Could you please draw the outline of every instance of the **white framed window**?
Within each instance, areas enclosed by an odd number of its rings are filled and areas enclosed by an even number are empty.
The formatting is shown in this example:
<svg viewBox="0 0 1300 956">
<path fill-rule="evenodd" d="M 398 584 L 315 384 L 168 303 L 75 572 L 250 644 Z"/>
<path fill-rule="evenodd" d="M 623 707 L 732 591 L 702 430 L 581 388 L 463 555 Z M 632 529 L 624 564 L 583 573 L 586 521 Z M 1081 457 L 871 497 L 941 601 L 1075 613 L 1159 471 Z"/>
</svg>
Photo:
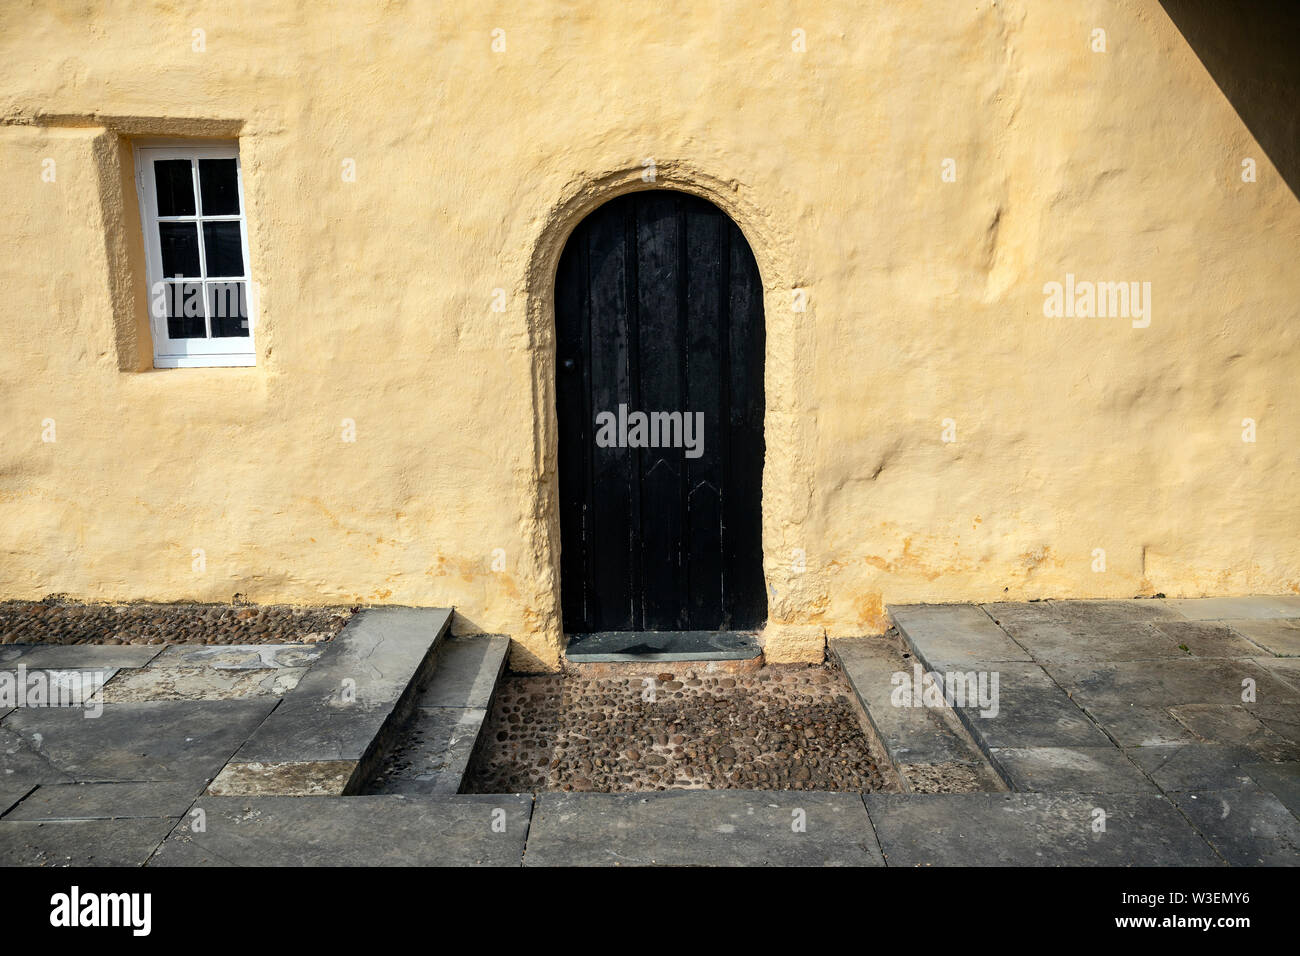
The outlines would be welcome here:
<svg viewBox="0 0 1300 956">
<path fill-rule="evenodd" d="M 192 146 L 136 146 L 136 168 L 145 243 L 149 309 L 155 368 L 255 365 L 254 336 L 255 316 L 241 171 L 237 144 Z"/>
</svg>

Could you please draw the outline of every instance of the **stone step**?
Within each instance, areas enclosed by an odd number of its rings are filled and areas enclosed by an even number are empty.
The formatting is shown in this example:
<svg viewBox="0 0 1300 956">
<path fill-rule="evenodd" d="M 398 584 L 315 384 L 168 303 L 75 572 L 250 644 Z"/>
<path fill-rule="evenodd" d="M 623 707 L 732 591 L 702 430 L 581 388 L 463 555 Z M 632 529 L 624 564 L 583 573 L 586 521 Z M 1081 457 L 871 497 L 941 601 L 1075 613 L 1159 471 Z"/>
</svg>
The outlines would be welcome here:
<svg viewBox="0 0 1300 956">
<path fill-rule="evenodd" d="M 628 631 L 624 632 L 601 632 L 571 635 L 565 651 L 568 660 L 575 663 L 732 661 L 758 659 L 763 655 L 755 633 L 738 631 Z"/>
<path fill-rule="evenodd" d="M 422 708 L 468 708 L 485 709 L 490 707 L 497 683 L 505 669 L 510 647 L 510 638 L 500 635 L 469 635 L 445 638 L 436 652 L 433 668 L 418 688 L 416 706 Z"/>
<path fill-rule="evenodd" d="M 418 690 L 432 669 L 436 650 L 450 628 L 451 610 L 430 608 L 382 607 L 363 610 L 328 645 L 295 687 L 233 757 L 207 790 L 211 795 L 339 795 L 356 793 L 370 775 L 390 733 L 410 715 Z"/>
<path fill-rule="evenodd" d="M 897 641 L 887 637 L 832 639 L 829 644 L 855 693 L 863 717 L 887 754 L 906 792 L 1005 792 L 1007 784 L 967 732 L 954 710 L 943 706 L 901 706 L 895 702 L 895 675 L 901 673 L 914 683 L 918 661 L 904 651 Z"/>
<path fill-rule="evenodd" d="M 367 793 L 442 794 L 458 793 L 492 703 L 497 683 L 505 669 L 510 645 L 509 637 L 490 635 L 472 635 L 445 639 L 437 650 L 432 670 L 418 690 L 412 714 L 394 736 L 366 789 Z"/>
</svg>

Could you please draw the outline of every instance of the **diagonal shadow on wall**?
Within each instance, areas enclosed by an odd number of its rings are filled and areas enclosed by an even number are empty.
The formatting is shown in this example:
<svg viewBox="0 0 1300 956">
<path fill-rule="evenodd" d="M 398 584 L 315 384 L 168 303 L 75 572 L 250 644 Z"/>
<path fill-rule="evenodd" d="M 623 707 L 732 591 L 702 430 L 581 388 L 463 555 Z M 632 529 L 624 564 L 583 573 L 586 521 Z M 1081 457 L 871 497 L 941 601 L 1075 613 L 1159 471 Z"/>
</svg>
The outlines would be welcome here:
<svg viewBox="0 0 1300 956">
<path fill-rule="evenodd" d="M 1300 198 L 1300 3 L 1295 0 L 1159 0 L 1164 9 L 1295 195 Z"/>
</svg>

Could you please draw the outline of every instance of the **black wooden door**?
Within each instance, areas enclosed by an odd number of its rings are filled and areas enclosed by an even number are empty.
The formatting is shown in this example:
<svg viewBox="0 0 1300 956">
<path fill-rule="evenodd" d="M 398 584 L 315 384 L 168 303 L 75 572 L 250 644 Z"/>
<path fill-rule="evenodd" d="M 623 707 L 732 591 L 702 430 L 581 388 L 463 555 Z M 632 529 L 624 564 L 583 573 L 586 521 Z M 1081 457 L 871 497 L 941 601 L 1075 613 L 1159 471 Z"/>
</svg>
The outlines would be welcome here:
<svg viewBox="0 0 1300 956">
<path fill-rule="evenodd" d="M 685 193 L 659 190 L 633 193 L 606 203 L 580 224 L 567 243 L 558 268 L 556 302 L 563 619 L 567 633 L 628 630 L 743 630 L 761 626 L 767 609 L 761 557 L 761 484 L 764 453 L 764 334 L 762 288 L 755 260 L 740 230 L 719 208 Z"/>
</svg>

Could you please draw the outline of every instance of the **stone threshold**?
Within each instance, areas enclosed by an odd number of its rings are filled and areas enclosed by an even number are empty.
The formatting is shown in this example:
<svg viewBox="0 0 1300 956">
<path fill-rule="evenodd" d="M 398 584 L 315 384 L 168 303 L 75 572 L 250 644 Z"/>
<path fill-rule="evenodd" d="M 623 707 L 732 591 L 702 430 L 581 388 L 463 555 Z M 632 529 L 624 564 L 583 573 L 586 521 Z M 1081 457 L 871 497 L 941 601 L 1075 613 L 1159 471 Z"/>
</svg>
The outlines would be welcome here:
<svg viewBox="0 0 1300 956">
<path fill-rule="evenodd" d="M 762 652 L 754 632 L 738 631 L 621 631 L 570 635 L 565 652 L 568 660 L 575 663 L 733 661 L 761 658 Z"/>
</svg>

